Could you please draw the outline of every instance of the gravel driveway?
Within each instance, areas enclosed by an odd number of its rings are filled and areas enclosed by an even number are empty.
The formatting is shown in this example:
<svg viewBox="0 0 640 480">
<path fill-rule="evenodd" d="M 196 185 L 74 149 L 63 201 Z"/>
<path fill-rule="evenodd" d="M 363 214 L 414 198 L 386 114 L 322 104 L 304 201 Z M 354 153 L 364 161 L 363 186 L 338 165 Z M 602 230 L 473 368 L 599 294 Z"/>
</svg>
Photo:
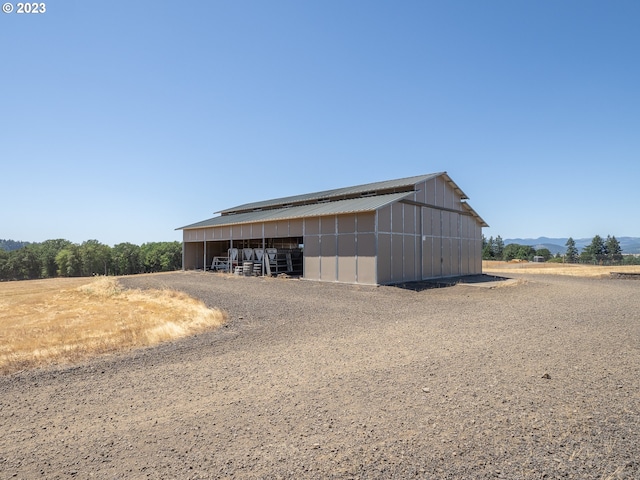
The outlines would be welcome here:
<svg viewBox="0 0 640 480">
<path fill-rule="evenodd" d="M 247 278 L 197 272 L 178 273 L 123 278 L 127 287 L 180 289 L 230 313 L 228 325 L 218 330 L 156 347 L 102 357 L 74 367 L 44 369 L 0 378 L 0 478 L 423 478 L 448 479 L 517 478 L 640 479 L 640 343 L 639 282 L 628 280 L 513 275 L 517 284 L 495 288 L 468 284 L 418 291 L 393 287 L 362 287 L 295 280 Z"/>
</svg>

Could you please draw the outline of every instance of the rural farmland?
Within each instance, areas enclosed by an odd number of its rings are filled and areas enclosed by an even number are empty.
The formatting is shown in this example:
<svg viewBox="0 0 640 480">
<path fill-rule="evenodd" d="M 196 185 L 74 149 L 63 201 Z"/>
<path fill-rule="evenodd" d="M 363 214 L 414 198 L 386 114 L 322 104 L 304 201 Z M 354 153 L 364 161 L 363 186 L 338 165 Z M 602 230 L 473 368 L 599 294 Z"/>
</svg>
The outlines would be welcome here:
<svg viewBox="0 0 640 480">
<path fill-rule="evenodd" d="M 0 377 L 0 470 L 3 478 L 292 478 L 546 478 L 629 479 L 640 477 L 640 319 L 637 308 L 638 280 L 611 278 L 603 273 L 596 276 L 557 275 L 504 266 L 508 274 L 495 265 L 495 275 L 510 278 L 438 288 L 408 284 L 406 288 L 345 285 L 288 279 L 247 277 L 199 272 L 181 272 L 120 278 L 124 288 L 180 291 L 227 313 L 225 325 L 154 346 L 109 353 L 76 362 L 23 370 Z"/>
</svg>

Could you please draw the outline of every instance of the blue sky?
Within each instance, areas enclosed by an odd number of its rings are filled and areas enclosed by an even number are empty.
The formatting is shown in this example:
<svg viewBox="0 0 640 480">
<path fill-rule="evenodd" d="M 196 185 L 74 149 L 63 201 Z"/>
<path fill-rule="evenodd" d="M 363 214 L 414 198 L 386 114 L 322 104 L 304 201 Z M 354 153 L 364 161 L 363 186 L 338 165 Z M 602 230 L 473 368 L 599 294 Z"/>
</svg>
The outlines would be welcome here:
<svg viewBox="0 0 640 480">
<path fill-rule="evenodd" d="M 211 217 L 215 211 L 247 202 L 446 170 L 470 198 L 469 203 L 490 224 L 484 235 L 504 238 L 549 236 L 582 238 L 596 235 L 639 236 L 640 174 L 640 2 L 630 1 L 342 1 L 59 1 L 47 1 L 45 14 L 0 14 L 1 67 L 0 90 L 0 174 L 3 202 L 0 211 L 0 238 L 29 241 L 63 238 L 79 243 L 92 238 L 108 244 L 179 240 L 182 234 L 173 229 Z"/>
</svg>

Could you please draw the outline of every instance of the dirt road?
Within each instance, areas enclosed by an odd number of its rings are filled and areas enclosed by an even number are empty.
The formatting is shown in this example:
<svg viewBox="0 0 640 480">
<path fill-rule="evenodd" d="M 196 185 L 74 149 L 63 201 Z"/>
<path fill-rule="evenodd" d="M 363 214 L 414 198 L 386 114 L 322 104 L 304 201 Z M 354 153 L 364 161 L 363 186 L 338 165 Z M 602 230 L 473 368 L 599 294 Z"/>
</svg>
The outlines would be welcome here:
<svg viewBox="0 0 640 480">
<path fill-rule="evenodd" d="M 360 287 L 278 279 L 243 278 L 191 272 L 126 278 L 122 283 L 132 287 L 164 287 L 182 290 L 230 313 L 230 322 L 219 330 L 161 346 L 104 357 L 72 367 L 23 372 L 0 379 L 0 478 L 470 478 L 532 478 L 640 479 L 640 319 L 637 281 L 544 276 L 514 276 L 524 281 L 497 289 L 466 285 L 418 291 L 391 287 Z"/>
</svg>

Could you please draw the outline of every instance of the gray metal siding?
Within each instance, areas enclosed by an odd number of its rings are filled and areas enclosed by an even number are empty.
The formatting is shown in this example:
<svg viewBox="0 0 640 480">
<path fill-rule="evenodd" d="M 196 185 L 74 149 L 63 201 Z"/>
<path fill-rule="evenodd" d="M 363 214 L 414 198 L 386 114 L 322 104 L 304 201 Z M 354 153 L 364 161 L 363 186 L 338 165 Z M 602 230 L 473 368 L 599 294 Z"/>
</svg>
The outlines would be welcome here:
<svg viewBox="0 0 640 480">
<path fill-rule="evenodd" d="M 315 219 L 311 219 L 312 230 L 305 223 L 305 231 L 304 242 L 305 246 L 304 255 L 305 266 L 304 275 L 306 279 L 348 283 L 375 284 L 375 225 L 373 221 L 374 212 L 321 217 L 317 223 Z"/>
</svg>

